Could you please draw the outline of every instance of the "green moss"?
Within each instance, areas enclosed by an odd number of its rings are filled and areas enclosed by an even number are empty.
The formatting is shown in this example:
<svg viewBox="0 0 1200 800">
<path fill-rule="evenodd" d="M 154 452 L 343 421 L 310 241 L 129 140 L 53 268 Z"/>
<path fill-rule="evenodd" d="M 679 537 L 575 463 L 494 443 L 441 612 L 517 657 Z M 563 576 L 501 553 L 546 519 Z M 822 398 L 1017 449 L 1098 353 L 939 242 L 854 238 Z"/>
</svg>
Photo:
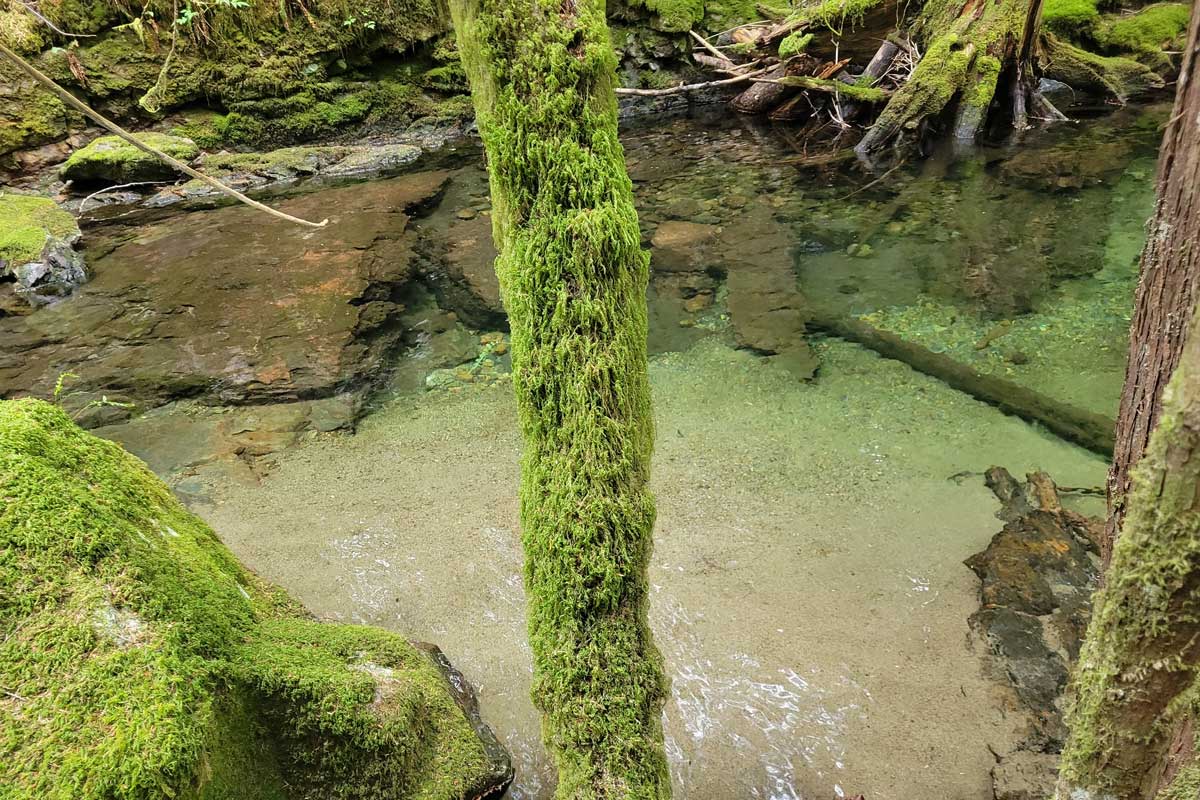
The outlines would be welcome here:
<svg viewBox="0 0 1200 800">
<path fill-rule="evenodd" d="M 983 55 L 976 59 L 974 66 L 974 82 L 970 90 L 964 93 L 962 102 L 976 108 L 985 109 L 990 105 L 995 93 L 1002 67 L 1001 61 L 996 57 L 989 55 Z"/>
<path fill-rule="evenodd" d="M 620 141 L 613 84 L 616 64 L 601 0 L 579 0 L 568 14 L 558 0 L 453 0 L 451 7 L 464 64 L 471 83 L 480 131 L 488 156 L 498 273 L 512 332 L 513 380 L 524 444 L 520 498 L 530 639 L 534 661 L 533 699 L 543 719 L 543 737 L 559 771 L 557 798 L 665 798 L 671 793 L 661 729 L 661 710 L 667 689 L 660 658 L 646 622 L 648 563 L 655 509 L 648 485 L 653 434 L 646 357 L 648 255 L 640 247 L 641 235 Z"/>
<path fill-rule="evenodd" d="M 803 6 L 788 17 L 788 21 L 799 24 L 801 29 L 812 27 L 823 27 L 839 33 L 848 28 L 852 28 L 862 23 L 867 13 L 876 7 L 882 5 L 882 0 L 820 0 L 820 2 Z"/>
<path fill-rule="evenodd" d="M 1155 800 L 1194 800 L 1200 796 L 1200 761 L 1194 761 L 1182 768 L 1177 774 L 1171 784 L 1156 796 Z"/>
<path fill-rule="evenodd" d="M 1169 70 L 1172 62 L 1164 50 L 1181 50 L 1189 19 L 1190 7 L 1182 3 L 1158 3 L 1141 8 L 1135 14 L 1106 16 L 1098 27 L 1096 38 L 1105 47 L 1135 54 L 1139 59 L 1156 69 Z"/>
<path fill-rule="evenodd" d="M 1093 600 L 1094 611 L 1073 679 L 1067 720 L 1071 733 L 1059 765 L 1065 797 L 1080 789 L 1094 796 L 1143 797 L 1142 780 L 1158 767 L 1180 714 L 1194 710 L 1194 688 L 1200 665 L 1196 642 L 1200 626 L 1200 506 L 1196 503 L 1200 477 L 1200 330 L 1194 319 L 1178 366 L 1163 393 L 1161 417 L 1132 476 L 1132 489 L 1126 497 L 1127 514 L 1101 589 Z M 1168 223 L 1157 218 L 1154 224 L 1160 227 Z M 1152 227 L 1150 237 L 1162 235 Z"/>
<path fill-rule="evenodd" d="M 41 256 L 48 236 L 58 239 L 73 239 L 79 237 L 79 229 L 74 217 L 49 198 L 8 193 L 0 193 L 0 265 L 17 265 L 37 260 Z"/>
<path fill-rule="evenodd" d="M 179 176 L 175 168 L 117 136 L 102 136 L 74 152 L 60 168 L 59 173 L 62 179 L 83 182 L 102 181 L 112 183 L 163 180 Z M 194 159 L 200 153 L 197 144 L 189 139 L 157 133 L 142 133 L 134 135 L 139 141 L 184 162 Z"/>
<path fill-rule="evenodd" d="M 811 33 L 804 33 L 799 30 L 790 34 L 780 41 L 778 48 L 778 56 L 782 59 L 786 59 L 804 52 L 812 41 L 815 35 Z"/>
<path fill-rule="evenodd" d="M 685 32 L 696 26 L 704 18 L 704 0 L 641 0 L 646 8 L 655 14 L 654 27 L 665 32 Z"/>
<path fill-rule="evenodd" d="M 487 774 L 486 758 L 465 717 L 454 705 L 432 662 L 391 633 L 310 622 L 284 594 L 245 570 L 203 522 L 185 510 L 146 466 L 116 445 L 82 432 L 59 408 L 38 400 L 0 401 L 0 687 L 0 783 L 13 800 L 146 800 L 163 798 L 391 797 L 400 773 L 420 759 L 447 771 L 435 775 L 423 765 L 403 774 L 412 797 L 454 800 L 457 789 Z M 392 682 L 362 671 L 358 651 L 349 653 L 351 643 L 383 663 L 404 665 L 404 681 Z M 338 753 L 336 772 L 318 773 Z M 307 724 L 304 747 L 297 745 L 299 724 Z M 377 691 L 395 702 L 375 703 Z M 370 758 L 372 763 L 355 765 L 354 757 Z M 423 732 L 417 743 L 408 725 Z"/>
<path fill-rule="evenodd" d="M 1146 65 L 1128 58 L 1103 56 L 1079 48 L 1048 33 L 1043 39 L 1045 50 L 1049 58 L 1045 70 L 1046 76 L 1064 82 L 1078 90 L 1109 94 L 1121 102 L 1146 91 L 1163 87 L 1164 81 Z"/>
<path fill-rule="evenodd" d="M 1090 37 L 1100 18 L 1096 0 L 1044 0 L 1042 12 L 1042 21 L 1045 28 L 1059 35 L 1076 41 Z"/>
<path fill-rule="evenodd" d="M 723 31 L 738 25 L 763 19 L 760 9 L 761 4 L 752 0 L 707 0 L 704 4 L 704 29 L 711 32 Z"/>
</svg>

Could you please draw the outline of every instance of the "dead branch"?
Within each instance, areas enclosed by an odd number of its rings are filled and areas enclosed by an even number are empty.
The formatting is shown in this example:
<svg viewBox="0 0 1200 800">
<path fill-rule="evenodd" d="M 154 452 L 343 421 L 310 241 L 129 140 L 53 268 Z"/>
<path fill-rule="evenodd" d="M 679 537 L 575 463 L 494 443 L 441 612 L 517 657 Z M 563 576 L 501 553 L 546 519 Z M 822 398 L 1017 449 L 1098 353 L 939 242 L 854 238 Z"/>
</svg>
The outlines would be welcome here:
<svg viewBox="0 0 1200 800">
<path fill-rule="evenodd" d="M 302 219 L 271 208 L 223 184 L 215 179 L 196 170 L 175 158 L 143 142 L 81 101 L 0 41 L 0 53 L 7 57 L 27 74 L 56 95 L 63 102 L 81 112 L 130 144 L 178 170 L 247 205 L 276 217 L 304 226 L 320 228 L 327 224 L 327 219 L 317 223 Z"/>
<path fill-rule="evenodd" d="M 615 88 L 616 95 L 631 96 L 664 96 L 711 88 L 736 84 L 753 80 L 766 72 L 768 68 L 764 68 L 751 72 L 742 74 L 731 78 L 692 84 L 682 84 L 677 86 L 660 89 Z"/>
</svg>

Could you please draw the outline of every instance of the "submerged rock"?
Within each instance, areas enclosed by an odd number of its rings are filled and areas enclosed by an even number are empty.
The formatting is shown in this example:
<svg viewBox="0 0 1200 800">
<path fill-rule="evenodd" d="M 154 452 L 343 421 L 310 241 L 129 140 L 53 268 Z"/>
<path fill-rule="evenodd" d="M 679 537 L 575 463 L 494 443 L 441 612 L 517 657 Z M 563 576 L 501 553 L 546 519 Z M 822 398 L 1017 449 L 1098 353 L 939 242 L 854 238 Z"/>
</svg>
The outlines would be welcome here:
<svg viewBox="0 0 1200 800">
<path fill-rule="evenodd" d="M 158 158 L 136 147 L 118 136 L 102 136 L 72 154 L 59 170 L 60 177 L 64 180 L 86 183 L 107 183 L 116 184 L 145 181 L 168 180 L 179 175 L 175 169 Z M 138 133 L 134 138 L 181 161 L 187 162 L 199 156 L 199 147 L 190 139 L 158 133 Z"/>
<path fill-rule="evenodd" d="M 381 629 L 318 622 L 284 592 L 243 568 L 202 521 L 185 510 L 143 464 L 116 445 L 83 433 L 60 409 L 39 400 L 0 402 L 0 536 L 10 557 L 0 576 L 0 682 L 5 688 L 0 736 L 6 743 L 0 779 L 13 798 L 210 798 L 337 798 L 419 797 L 434 800 L 499 797 L 513 776 L 509 759 L 483 723 L 462 678 L 439 657 Z"/>
<path fill-rule="evenodd" d="M 74 249 L 81 236 L 76 220 L 48 198 L 0 193 L 0 281 L 7 280 L 15 281 L 13 292 L 31 306 L 41 305 L 69 294 L 89 278 L 82 254 Z M 25 313 L 19 305 L 0 303 L 0 313 Z"/>
</svg>

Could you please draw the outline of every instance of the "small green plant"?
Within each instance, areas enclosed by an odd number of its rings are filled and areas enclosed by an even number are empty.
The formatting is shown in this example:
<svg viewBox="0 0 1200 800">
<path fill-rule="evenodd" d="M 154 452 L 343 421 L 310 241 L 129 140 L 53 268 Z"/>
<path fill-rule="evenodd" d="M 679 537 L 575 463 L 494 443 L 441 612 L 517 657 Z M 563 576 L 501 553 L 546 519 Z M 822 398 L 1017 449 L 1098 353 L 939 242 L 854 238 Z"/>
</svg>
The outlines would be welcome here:
<svg viewBox="0 0 1200 800">
<path fill-rule="evenodd" d="M 60 400 L 65 389 L 65 384 L 68 379 L 74 379 L 80 377 L 76 374 L 68 371 L 60 374 L 56 381 L 53 393 L 53 401 L 57 404 L 61 405 Z"/>
</svg>

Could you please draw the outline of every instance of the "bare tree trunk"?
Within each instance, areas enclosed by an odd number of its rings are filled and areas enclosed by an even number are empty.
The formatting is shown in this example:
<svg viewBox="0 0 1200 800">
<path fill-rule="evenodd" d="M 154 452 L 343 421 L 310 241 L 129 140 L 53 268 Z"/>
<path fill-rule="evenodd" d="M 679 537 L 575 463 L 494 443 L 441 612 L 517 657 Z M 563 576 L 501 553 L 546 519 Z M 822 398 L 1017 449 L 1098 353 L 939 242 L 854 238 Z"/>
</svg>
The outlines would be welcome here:
<svg viewBox="0 0 1200 800">
<path fill-rule="evenodd" d="M 1173 117 L 1165 133 L 1158 174 L 1159 199 L 1143 258 L 1125 390 L 1118 425 L 1118 445 L 1109 484 L 1111 514 L 1105 551 L 1110 563 L 1073 681 L 1068 723 L 1071 731 L 1062 759 L 1057 798 L 1153 799 L 1178 774 L 1193 745 L 1190 720 L 1200 660 L 1200 318 L 1195 314 L 1194 294 L 1200 248 L 1200 65 L 1200 15 L 1193 13 Z"/>
<path fill-rule="evenodd" d="M 520 498 L 530 639 L 534 663 L 533 699 L 542 714 L 544 740 L 559 770 L 556 798 L 576 800 L 664 800 L 671 792 L 661 728 L 661 709 L 668 689 L 647 622 L 647 566 L 651 550 L 655 506 L 648 487 L 653 431 L 647 370 L 647 306 L 648 254 L 643 251 L 632 191 L 618 135 L 614 88 L 616 60 L 607 32 L 603 0 L 450 0 L 458 46 L 469 79 L 488 162 L 498 257 L 496 266 L 511 326 L 514 385 L 524 444 Z"/>
<path fill-rule="evenodd" d="M 1196 58 L 1198 14 L 1194 9 L 1172 118 L 1165 132 L 1158 165 L 1158 201 L 1141 261 L 1141 271 L 1131 329 L 1130 352 L 1116 429 L 1116 445 L 1107 485 L 1109 512 L 1103 554 L 1106 565 L 1125 516 L 1124 499 L 1130 488 L 1130 469 L 1140 460 L 1159 417 L 1162 391 L 1180 358 L 1189 321 L 1193 313 L 1200 270 L 1200 193 L 1200 132 L 1196 118 L 1200 110 L 1200 59 Z"/>
</svg>

